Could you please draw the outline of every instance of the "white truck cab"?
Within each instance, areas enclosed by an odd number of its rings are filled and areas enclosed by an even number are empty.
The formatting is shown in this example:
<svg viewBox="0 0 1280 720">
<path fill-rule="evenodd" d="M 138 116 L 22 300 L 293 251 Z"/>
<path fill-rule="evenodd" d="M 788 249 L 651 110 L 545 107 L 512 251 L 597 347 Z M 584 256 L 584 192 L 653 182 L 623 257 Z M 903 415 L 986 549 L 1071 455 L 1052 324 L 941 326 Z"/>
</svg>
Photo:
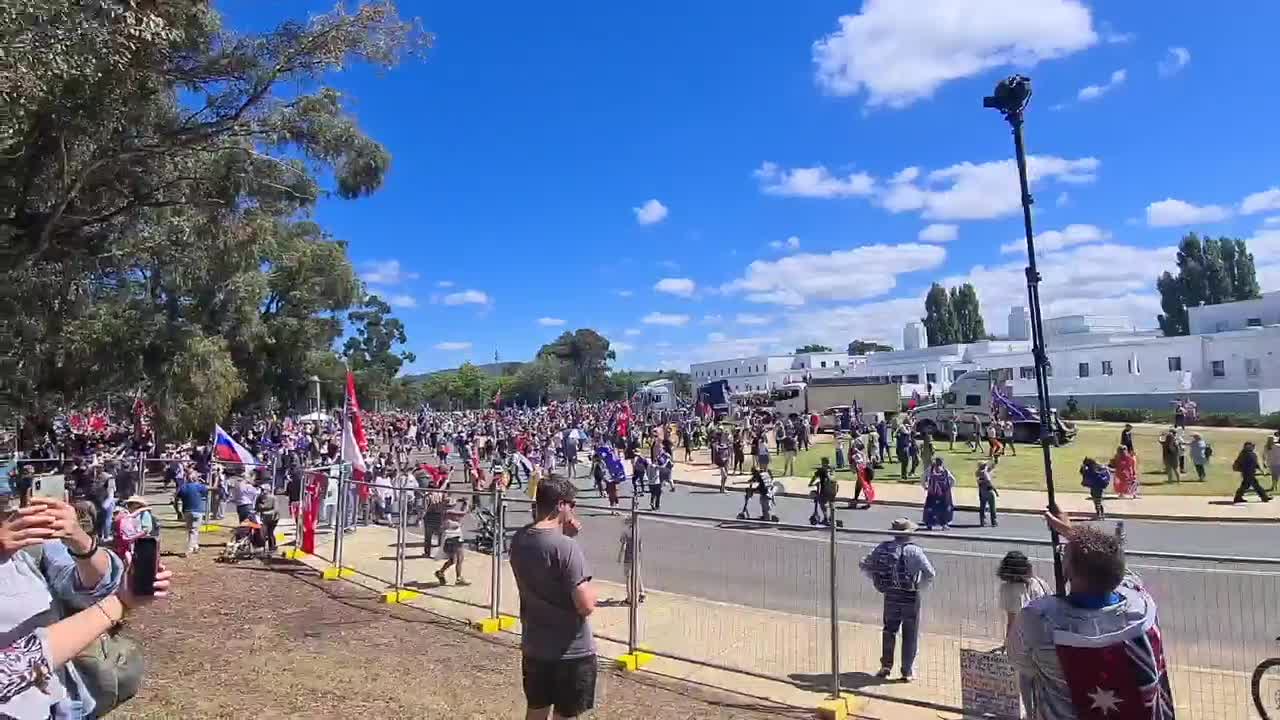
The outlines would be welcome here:
<svg viewBox="0 0 1280 720">
<path fill-rule="evenodd" d="M 1012 387 L 1005 372 L 989 370 L 970 370 L 955 378 L 947 391 L 935 402 L 916 407 L 912 413 L 917 431 L 940 437 L 949 437 L 951 423 L 956 423 L 958 437 L 967 438 L 976 433 L 983 433 L 993 419 L 1006 419 L 1007 411 L 992 406 L 993 389 L 998 388 L 1005 398 L 1012 398 Z M 1025 443 L 1039 442 L 1039 413 L 1034 409 L 1022 407 L 1027 419 L 1014 419 L 1014 438 L 1016 442 Z M 1069 442 L 1076 434 L 1075 425 L 1062 421 L 1052 409 L 1051 426 L 1054 432 L 1053 442 L 1060 445 Z"/>
</svg>

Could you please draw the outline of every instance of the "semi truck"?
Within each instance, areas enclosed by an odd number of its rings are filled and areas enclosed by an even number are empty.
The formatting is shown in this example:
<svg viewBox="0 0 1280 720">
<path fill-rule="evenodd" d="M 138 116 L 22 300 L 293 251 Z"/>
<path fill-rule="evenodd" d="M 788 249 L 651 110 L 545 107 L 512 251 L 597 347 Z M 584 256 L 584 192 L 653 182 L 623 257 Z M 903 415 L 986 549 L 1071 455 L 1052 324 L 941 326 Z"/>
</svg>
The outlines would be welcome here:
<svg viewBox="0 0 1280 720">
<path fill-rule="evenodd" d="M 806 382 L 789 383 L 775 389 L 771 395 L 773 411 L 784 416 L 819 414 L 821 430 L 831 430 L 837 421 L 837 415 L 847 408 L 853 413 L 861 413 L 865 419 L 876 414 L 888 418 L 902 410 L 901 384 L 890 381 L 887 377 L 846 377 L 812 378 Z"/>
<path fill-rule="evenodd" d="M 918 406 L 912 412 L 917 431 L 939 437 L 948 436 L 950 424 L 956 423 L 958 437 L 967 438 L 978 432 L 983 432 L 994 418 L 1013 420 L 1014 428 L 1014 441 L 1021 443 L 1039 442 L 1040 417 L 1037 411 L 1019 404 L 1013 400 L 1011 378 L 1007 370 L 970 370 L 955 378 L 946 392 L 935 402 Z M 1052 433 L 1051 442 L 1058 445 L 1066 444 L 1076 437 L 1077 430 L 1073 423 L 1060 419 L 1055 411 L 1051 409 L 1050 426 Z"/>
</svg>

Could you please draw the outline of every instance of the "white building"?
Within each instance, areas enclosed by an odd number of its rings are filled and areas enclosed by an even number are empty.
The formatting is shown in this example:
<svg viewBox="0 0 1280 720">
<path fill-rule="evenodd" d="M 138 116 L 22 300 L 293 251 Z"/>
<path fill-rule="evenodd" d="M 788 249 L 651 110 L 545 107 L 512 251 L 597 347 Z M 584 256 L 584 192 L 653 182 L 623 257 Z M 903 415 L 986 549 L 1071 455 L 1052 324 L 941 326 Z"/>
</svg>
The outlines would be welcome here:
<svg viewBox="0 0 1280 720">
<path fill-rule="evenodd" d="M 1272 292 L 1259 299 L 1189 309 L 1189 336 L 1165 337 L 1153 330 L 1137 330 L 1127 318 L 1087 315 L 1064 316 L 1045 320 L 1045 336 L 1050 364 L 1050 393 L 1056 407 L 1072 396 L 1082 406 L 1169 409 L 1176 398 L 1193 398 L 1204 411 L 1263 413 L 1280 412 L 1280 292 Z M 904 384 L 904 394 L 944 391 L 959 374 L 972 369 L 1009 369 L 1016 397 L 1031 398 L 1036 393 L 1028 316 L 1023 308 L 1014 308 L 1009 317 L 1010 338 L 933 347 L 920 340 L 924 329 L 914 322 L 904 328 L 904 350 L 850 357 L 840 353 L 765 356 L 693 365 L 695 384 L 726 378 L 732 391 L 765 390 L 810 376 L 834 374 L 887 378 Z"/>
<path fill-rule="evenodd" d="M 826 377 L 850 374 L 866 360 L 862 357 L 851 357 L 843 352 L 825 352 L 788 355 L 764 355 L 693 364 L 690 370 L 694 386 L 720 380 L 728 380 L 730 392 L 764 392 L 788 383 L 804 381 L 808 377 Z"/>
</svg>

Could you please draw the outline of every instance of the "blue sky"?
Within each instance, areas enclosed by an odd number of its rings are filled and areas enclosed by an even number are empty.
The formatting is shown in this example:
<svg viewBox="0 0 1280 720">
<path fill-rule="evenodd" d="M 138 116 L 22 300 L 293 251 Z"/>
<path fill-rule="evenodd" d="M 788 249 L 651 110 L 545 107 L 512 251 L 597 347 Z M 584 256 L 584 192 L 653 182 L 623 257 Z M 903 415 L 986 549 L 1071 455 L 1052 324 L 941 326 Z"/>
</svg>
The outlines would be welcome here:
<svg viewBox="0 0 1280 720">
<path fill-rule="evenodd" d="M 901 343 L 901 325 L 922 313 L 924 292 L 932 281 L 976 283 L 990 331 L 1004 331 L 1008 309 L 1025 299 L 1020 218 L 1008 127 L 980 99 L 1013 70 L 1031 75 L 1036 88 L 1027 128 L 1047 316 L 1079 311 L 1129 315 L 1142 327 L 1156 324 L 1155 277 L 1174 262 L 1172 247 L 1186 230 L 1249 238 L 1265 291 L 1280 287 L 1280 146 L 1271 141 L 1280 106 L 1273 75 L 1280 4 L 1098 3 L 1069 0 L 895 0 L 600 3 L 435 3 L 401 0 L 401 10 L 437 36 L 426 58 L 385 73 L 357 67 L 332 78 L 367 132 L 388 146 L 395 160 L 384 188 L 370 199 L 322 202 L 316 218 L 345 241 L 367 282 L 399 307 L 421 370 L 453 366 L 464 360 L 525 359 L 564 329 L 596 327 L 616 344 L 620 367 L 686 369 L 690 361 L 790 349 L 813 340 L 841 348 L 854 337 Z M 332 2 L 215 1 L 232 27 L 251 29 L 329 9 Z"/>
</svg>

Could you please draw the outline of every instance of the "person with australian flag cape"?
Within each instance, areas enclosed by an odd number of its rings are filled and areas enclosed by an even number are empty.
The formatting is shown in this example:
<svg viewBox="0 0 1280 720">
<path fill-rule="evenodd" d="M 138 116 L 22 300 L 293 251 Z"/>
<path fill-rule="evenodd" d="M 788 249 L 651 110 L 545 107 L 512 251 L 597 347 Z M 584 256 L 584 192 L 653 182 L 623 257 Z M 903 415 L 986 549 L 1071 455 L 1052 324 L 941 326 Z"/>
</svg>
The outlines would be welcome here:
<svg viewBox="0 0 1280 720">
<path fill-rule="evenodd" d="M 1047 596 L 1033 601 L 1020 612 L 1009 637 L 1008 650 L 1010 660 L 1019 673 L 1026 716 L 1033 720 L 1175 720 L 1174 705 L 1155 601 L 1138 577 L 1126 570 L 1122 538 L 1092 526 L 1072 526 L 1068 521 L 1046 514 L 1049 523 L 1067 542 L 1064 553 L 1070 591 L 1065 597 Z"/>
</svg>

